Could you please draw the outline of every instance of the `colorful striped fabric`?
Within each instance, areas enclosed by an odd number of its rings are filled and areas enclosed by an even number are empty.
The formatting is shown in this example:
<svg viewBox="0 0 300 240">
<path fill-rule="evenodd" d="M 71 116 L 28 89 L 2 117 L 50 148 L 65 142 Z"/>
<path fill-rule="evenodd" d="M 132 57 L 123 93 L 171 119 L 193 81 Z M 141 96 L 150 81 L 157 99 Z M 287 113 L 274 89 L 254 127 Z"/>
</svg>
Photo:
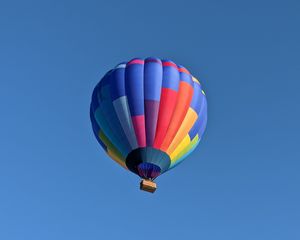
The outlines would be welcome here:
<svg viewBox="0 0 300 240">
<path fill-rule="evenodd" d="M 197 146 L 205 130 L 207 121 L 207 103 L 205 94 L 198 80 L 192 76 L 187 69 L 169 60 L 162 60 L 155 58 L 140 59 L 136 58 L 126 63 L 120 64 L 106 74 L 97 85 L 93 92 L 90 108 L 90 115 L 93 131 L 99 143 L 109 156 L 123 167 L 146 179 L 153 179 L 182 162 Z"/>
</svg>

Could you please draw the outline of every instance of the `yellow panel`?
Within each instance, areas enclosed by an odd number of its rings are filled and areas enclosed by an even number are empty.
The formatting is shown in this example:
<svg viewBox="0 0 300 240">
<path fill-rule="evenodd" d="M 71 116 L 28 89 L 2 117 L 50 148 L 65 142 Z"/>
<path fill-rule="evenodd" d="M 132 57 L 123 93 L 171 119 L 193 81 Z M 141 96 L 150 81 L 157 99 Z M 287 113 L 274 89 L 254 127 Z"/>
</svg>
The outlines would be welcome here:
<svg viewBox="0 0 300 240">
<path fill-rule="evenodd" d="M 175 158 L 178 155 L 190 144 L 191 140 L 189 136 L 190 135 L 186 135 L 184 138 L 177 147 L 174 151 L 170 156 L 171 160 Z"/>
<path fill-rule="evenodd" d="M 190 143 L 181 151 L 180 151 L 178 155 L 177 155 L 173 158 L 171 160 L 172 165 L 183 156 L 187 153 L 188 153 L 191 148 L 197 143 L 199 139 L 198 134 L 197 134 L 191 142 L 190 140 Z"/>
<path fill-rule="evenodd" d="M 170 145 L 166 152 L 167 152 L 167 154 L 171 155 L 172 151 L 173 153 L 174 151 L 179 144 L 188 133 L 196 121 L 198 117 L 197 113 L 191 108 L 189 108 L 187 113 L 180 127 Z"/>
</svg>

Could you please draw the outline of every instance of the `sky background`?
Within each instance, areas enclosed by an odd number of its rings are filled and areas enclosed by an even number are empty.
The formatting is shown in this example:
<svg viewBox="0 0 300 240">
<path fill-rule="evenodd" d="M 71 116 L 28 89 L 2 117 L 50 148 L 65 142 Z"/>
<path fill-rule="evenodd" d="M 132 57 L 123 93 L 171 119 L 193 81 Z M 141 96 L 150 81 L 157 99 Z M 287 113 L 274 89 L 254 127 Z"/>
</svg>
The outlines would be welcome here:
<svg viewBox="0 0 300 240">
<path fill-rule="evenodd" d="M 87 240 L 136 239 L 151 240 L 155 239 L 256 240 L 300 240 L 300 149 L 299 145 L 300 99 L 300 13 L 300 1 L 279 1 L 255 0 L 251 1 L 229 0 L 166 1 L 160 0 L 140 1 L 73 1 L 7 1 L 1 0 L 0 8 L 0 240 Z M 89 107 L 92 90 L 104 73 L 120 62 L 136 57 L 153 56 L 170 59 L 188 68 L 201 82 L 208 98 L 208 126 L 202 142 L 190 157 L 175 169 L 157 179 L 158 189 L 154 195 L 138 190 L 139 178 L 135 175 L 125 171 L 105 155 L 93 135 L 89 117 Z"/>
</svg>

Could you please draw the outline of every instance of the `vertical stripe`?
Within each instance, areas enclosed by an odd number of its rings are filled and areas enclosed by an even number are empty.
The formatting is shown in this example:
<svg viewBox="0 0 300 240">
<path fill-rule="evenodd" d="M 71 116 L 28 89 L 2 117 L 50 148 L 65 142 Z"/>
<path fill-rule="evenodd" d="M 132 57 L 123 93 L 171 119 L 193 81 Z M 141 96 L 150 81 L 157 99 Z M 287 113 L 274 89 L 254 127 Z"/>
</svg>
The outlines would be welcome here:
<svg viewBox="0 0 300 240">
<path fill-rule="evenodd" d="M 129 109 L 128 102 L 125 90 L 125 70 L 126 64 L 119 64 L 114 70 L 112 73 L 111 82 L 110 80 L 111 90 L 111 96 L 113 103 L 114 109 L 128 141 L 131 147 L 131 149 L 134 149 L 138 147 L 136 138 Z"/>
<path fill-rule="evenodd" d="M 112 102 L 120 97 L 125 96 L 125 66 L 127 65 L 122 64 L 120 65 L 118 65 L 113 71 L 111 75 L 112 75 L 110 80 L 111 90 L 111 94 Z"/>
<path fill-rule="evenodd" d="M 177 99 L 179 84 L 179 73 L 175 64 L 169 61 L 163 61 L 163 71 L 162 86 L 160 102 L 156 131 L 155 138 L 153 146 L 158 149 L 160 148 L 162 143 L 164 139 L 175 109 Z"/>
<path fill-rule="evenodd" d="M 156 131 L 158 115 L 159 111 L 159 101 L 157 101 L 145 100 L 145 119 L 146 137 L 146 142 L 147 146 L 153 146 Z"/>
<path fill-rule="evenodd" d="M 131 118 L 127 100 L 127 98 L 128 97 L 124 96 L 117 99 L 113 102 L 113 105 L 119 120 L 121 124 L 127 139 L 128 139 L 129 142 L 132 150 L 138 148 L 138 146 L 135 133 L 133 126 L 132 120 Z"/>
<path fill-rule="evenodd" d="M 133 125 L 137 139 L 139 147 L 146 147 L 145 129 L 145 119 L 144 115 L 141 115 L 137 116 L 132 116 L 132 119 Z"/>
<path fill-rule="evenodd" d="M 125 88 L 129 107 L 136 136 L 139 147 L 145 147 L 146 145 L 145 119 L 144 112 L 144 67 L 143 60 L 138 59 L 134 59 L 128 63 L 125 69 Z"/>
<path fill-rule="evenodd" d="M 153 146 L 155 135 L 159 108 L 159 104 L 161 92 L 162 78 L 162 64 L 160 60 L 152 58 L 146 58 L 144 66 L 144 94 L 145 120 L 146 138 L 146 142 L 147 146 Z"/>
</svg>

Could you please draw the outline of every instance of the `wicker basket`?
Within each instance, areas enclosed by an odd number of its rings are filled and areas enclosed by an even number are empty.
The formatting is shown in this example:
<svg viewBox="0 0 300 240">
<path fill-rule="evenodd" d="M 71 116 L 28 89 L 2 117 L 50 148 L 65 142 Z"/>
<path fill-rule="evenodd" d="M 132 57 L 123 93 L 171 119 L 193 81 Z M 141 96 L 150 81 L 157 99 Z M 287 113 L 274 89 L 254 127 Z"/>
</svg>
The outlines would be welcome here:
<svg viewBox="0 0 300 240">
<path fill-rule="evenodd" d="M 152 193 L 154 193 L 157 188 L 157 187 L 156 183 L 150 180 L 146 180 L 144 178 L 140 183 L 140 190 L 146 191 Z"/>
</svg>

